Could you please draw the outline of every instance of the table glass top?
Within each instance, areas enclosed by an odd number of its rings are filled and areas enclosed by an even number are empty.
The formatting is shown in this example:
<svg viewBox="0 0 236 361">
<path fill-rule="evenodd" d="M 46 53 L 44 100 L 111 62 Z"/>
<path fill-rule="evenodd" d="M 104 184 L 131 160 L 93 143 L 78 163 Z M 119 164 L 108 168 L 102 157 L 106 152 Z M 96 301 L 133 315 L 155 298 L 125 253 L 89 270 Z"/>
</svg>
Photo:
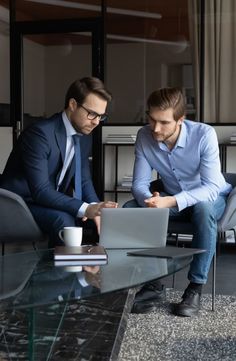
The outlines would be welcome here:
<svg viewBox="0 0 236 361">
<path fill-rule="evenodd" d="M 152 280 L 159 279 L 176 272 L 185 267 L 191 262 L 192 257 L 172 259 L 149 257 L 127 256 L 128 249 L 107 249 L 108 259 L 108 263 L 104 265 L 84 266 L 77 268 L 73 266 L 58 266 L 54 263 L 53 254 L 53 250 L 40 250 L 21 253 L 8 254 L 0 258 L 0 310 L 33 307 L 71 301 L 90 297 L 105 293 L 128 288 L 133 287 Z"/>
</svg>

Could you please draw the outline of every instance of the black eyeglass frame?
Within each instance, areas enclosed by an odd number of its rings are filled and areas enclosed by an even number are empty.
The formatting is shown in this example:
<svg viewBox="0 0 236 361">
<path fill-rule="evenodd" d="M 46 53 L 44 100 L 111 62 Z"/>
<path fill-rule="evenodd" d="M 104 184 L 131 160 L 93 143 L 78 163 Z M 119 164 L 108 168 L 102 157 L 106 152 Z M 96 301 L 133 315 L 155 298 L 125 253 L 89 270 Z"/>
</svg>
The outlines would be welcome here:
<svg viewBox="0 0 236 361">
<path fill-rule="evenodd" d="M 108 115 L 107 113 L 101 114 L 99 114 L 94 111 L 90 110 L 85 107 L 80 103 L 77 102 L 77 105 L 82 108 L 87 112 L 87 118 L 90 120 L 94 120 L 99 117 L 99 121 L 102 122 L 103 122 L 107 119 Z"/>
</svg>

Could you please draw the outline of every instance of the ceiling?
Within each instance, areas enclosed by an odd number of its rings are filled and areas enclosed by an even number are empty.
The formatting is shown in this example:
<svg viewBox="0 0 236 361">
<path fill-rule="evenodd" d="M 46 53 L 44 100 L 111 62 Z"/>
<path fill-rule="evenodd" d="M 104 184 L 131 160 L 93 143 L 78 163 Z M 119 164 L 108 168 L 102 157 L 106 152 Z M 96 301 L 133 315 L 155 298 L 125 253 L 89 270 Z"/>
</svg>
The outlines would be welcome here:
<svg viewBox="0 0 236 361">
<path fill-rule="evenodd" d="M 188 0 L 107 0 L 106 3 L 108 11 L 106 18 L 106 25 L 107 33 L 111 36 L 107 39 L 110 42 L 139 40 L 143 42 L 146 38 L 149 42 L 175 42 L 183 40 L 189 41 L 188 16 Z M 101 1 L 97 0 L 71 0 L 67 1 L 53 0 L 16 0 L 16 19 L 20 21 L 58 19 L 65 19 L 95 17 L 100 15 L 99 11 L 77 8 L 78 6 L 82 7 L 96 6 L 100 9 Z M 53 35 L 43 36 L 34 36 L 33 40 L 45 45 L 58 44 L 64 41 L 63 36 Z M 70 35 L 72 43 L 81 43 L 81 39 L 74 34 Z M 9 1 L 5 0 L 0 0 L 0 6 L 9 7 Z M 86 42 L 85 36 L 82 42 Z M 137 11 L 142 13 L 136 13 Z"/>
</svg>

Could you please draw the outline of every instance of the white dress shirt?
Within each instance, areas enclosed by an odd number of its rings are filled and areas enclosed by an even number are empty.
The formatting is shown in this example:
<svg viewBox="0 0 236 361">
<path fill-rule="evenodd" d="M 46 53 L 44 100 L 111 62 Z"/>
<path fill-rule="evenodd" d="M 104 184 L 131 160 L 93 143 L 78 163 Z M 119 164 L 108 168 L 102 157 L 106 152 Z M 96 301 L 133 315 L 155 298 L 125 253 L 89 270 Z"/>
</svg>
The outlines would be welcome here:
<svg viewBox="0 0 236 361">
<path fill-rule="evenodd" d="M 66 131 L 67 140 L 66 141 L 66 149 L 64 161 L 62 170 L 60 175 L 57 189 L 59 189 L 59 187 L 63 180 L 67 170 L 71 163 L 75 152 L 74 150 L 74 146 L 73 135 L 78 134 L 73 127 L 66 114 L 65 111 L 62 113 L 62 117 L 63 121 Z M 77 217 L 83 217 L 87 208 L 89 204 L 85 202 L 84 202 L 78 211 Z"/>
</svg>

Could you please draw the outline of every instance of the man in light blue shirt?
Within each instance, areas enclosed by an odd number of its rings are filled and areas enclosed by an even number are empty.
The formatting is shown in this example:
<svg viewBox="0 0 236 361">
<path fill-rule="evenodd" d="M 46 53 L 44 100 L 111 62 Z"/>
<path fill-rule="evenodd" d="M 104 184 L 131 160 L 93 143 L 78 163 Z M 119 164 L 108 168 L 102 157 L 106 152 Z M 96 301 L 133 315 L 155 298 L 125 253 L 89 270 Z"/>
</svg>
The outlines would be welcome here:
<svg viewBox="0 0 236 361">
<path fill-rule="evenodd" d="M 132 206 L 170 208 L 170 217 L 180 217 L 191 221 L 194 229 L 192 247 L 205 249 L 206 252 L 195 256 L 191 264 L 188 276 L 190 282 L 182 297 L 182 301 L 174 306 L 173 311 L 176 315 L 185 316 L 196 315 L 199 310 L 202 285 L 206 283 L 211 261 L 215 251 L 217 232 L 217 222 L 221 217 L 224 211 L 226 203 L 226 198 L 232 187 L 225 180 L 221 172 L 218 143 L 216 133 L 211 126 L 201 123 L 185 120 L 185 105 L 184 98 L 180 90 L 176 88 L 164 88 L 153 92 L 149 97 L 147 103 L 148 108 L 147 115 L 149 124 L 145 126 L 138 132 L 135 150 L 135 159 L 132 190 L 136 203 L 130 203 L 125 206 Z M 162 179 L 164 191 L 151 193 L 150 188 L 153 170 L 157 172 Z"/>
</svg>

